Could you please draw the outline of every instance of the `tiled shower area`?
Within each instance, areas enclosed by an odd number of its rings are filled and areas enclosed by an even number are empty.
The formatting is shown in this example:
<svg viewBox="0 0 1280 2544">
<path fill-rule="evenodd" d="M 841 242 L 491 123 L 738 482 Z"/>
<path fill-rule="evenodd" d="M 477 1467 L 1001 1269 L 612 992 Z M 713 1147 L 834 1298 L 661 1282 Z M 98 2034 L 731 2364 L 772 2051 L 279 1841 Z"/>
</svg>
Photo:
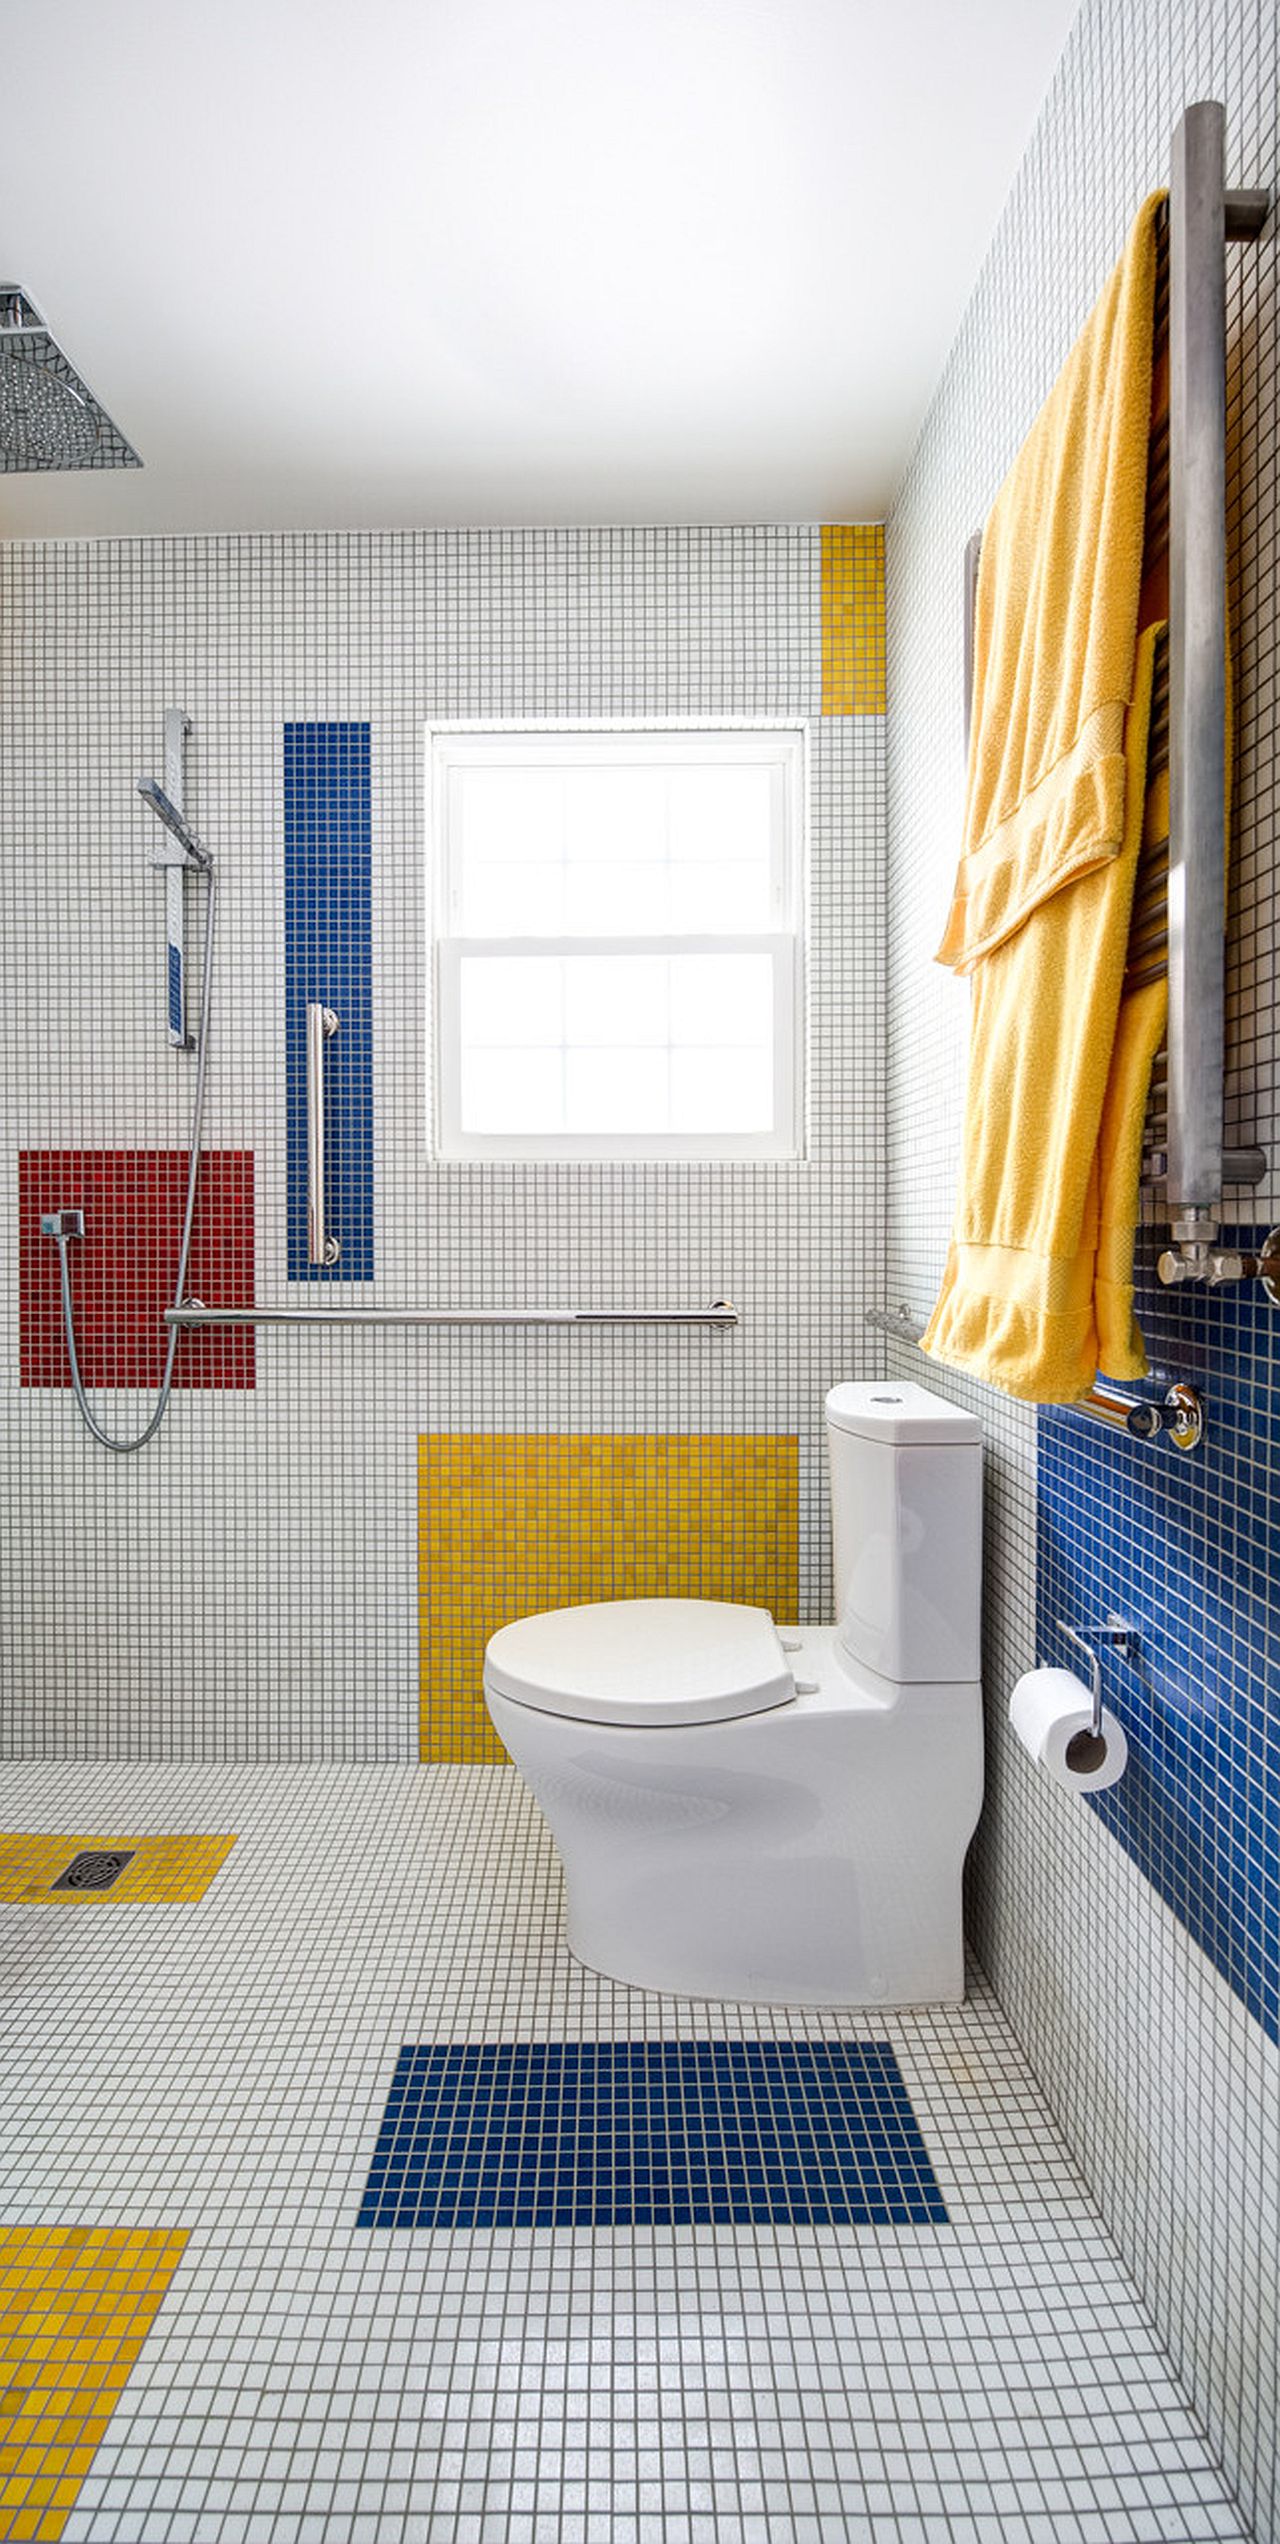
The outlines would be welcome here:
<svg viewBox="0 0 1280 2544">
<path fill-rule="evenodd" d="M 1275 0 L 1085 0 L 889 522 L 0 541 L 0 767 L 5 945 L 0 1675 L 0 2538 L 154 2544 L 1277 2544 L 1279 1540 L 1273 1441 L 1280 1318 L 1259 1300 L 1158 1291 L 1154 1208 L 1139 1269 L 1153 1364 L 1205 1391 L 1209 1442 L 1194 1459 L 997 1398 L 868 1329 L 868 1308 L 931 1305 L 947 1240 L 964 1074 L 965 996 L 933 963 L 954 871 L 963 781 L 962 555 L 1167 153 L 1187 100 L 1224 99 L 1230 183 L 1277 185 Z M 823 1395 L 890 1367 L 977 1411 L 985 1439 L 987 1798 L 968 1879 L 969 1989 L 962 2006 L 847 2012 L 681 2000 L 596 1978 L 567 1952 L 559 1863 L 537 1808 L 494 1742 L 479 1684 L 486 1635 L 536 1607 L 653 1594 L 751 1601 L 798 1622 L 832 1615 Z M 793 736 L 805 768 L 803 1154 L 661 1161 L 441 1157 L 433 1069 L 429 742 L 438 729 L 604 725 Z M 1280 1156 L 1275 1045 L 1276 309 L 1274 223 L 1229 265 L 1232 600 L 1237 746 L 1229 973 L 1231 1123 Z M 85 1211 L 70 1253 L 84 1376 L 95 1410 L 127 1437 L 155 1400 L 185 1174 L 194 1056 L 170 1043 L 164 888 L 137 777 L 162 772 L 165 712 L 188 715 L 187 809 L 219 881 L 204 1151 L 188 1293 L 226 1308 L 314 1308 L 316 1322 L 185 1332 L 164 1428 L 134 1456 L 92 1442 L 71 1394 L 48 1211 Z M 1064 1661 L 1052 1623 L 1124 1611 L 1140 1636 L 1141 1670 L 1108 1659 L 1106 1695 L 1131 1741 L 1126 1783 L 1088 1804 L 1040 1777 L 1007 1729 L 1010 1690 L 1035 1661 Z M 305 1008 L 317 1000 L 341 1012 L 329 1075 L 335 1266 L 306 1260 Z M 351 1309 L 702 1308 L 729 1299 L 737 1325 L 353 1325 Z M 1275 1180 L 1241 1205 L 1254 1234 L 1280 1220 Z M 185 886 L 193 1006 L 205 886 Z"/>
</svg>

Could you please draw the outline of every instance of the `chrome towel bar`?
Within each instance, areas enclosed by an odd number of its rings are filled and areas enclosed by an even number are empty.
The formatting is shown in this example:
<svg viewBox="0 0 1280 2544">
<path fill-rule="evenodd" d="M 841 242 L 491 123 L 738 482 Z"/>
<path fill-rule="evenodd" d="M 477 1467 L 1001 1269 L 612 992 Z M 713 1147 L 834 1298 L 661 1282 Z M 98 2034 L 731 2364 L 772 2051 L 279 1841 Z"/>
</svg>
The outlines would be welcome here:
<svg viewBox="0 0 1280 2544">
<path fill-rule="evenodd" d="M 192 1300 L 166 1311 L 165 1323 L 183 1328 L 280 1325 L 325 1328 L 341 1324 L 358 1327 L 463 1327 L 584 1326 L 707 1327 L 725 1331 L 740 1324 L 739 1312 L 728 1301 L 718 1300 L 705 1307 L 648 1309 L 567 1307 L 433 1308 L 385 1308 L 336 1306 L 223 1308 Z"/>
<path fill-rule="evenodd" d="M 1099 1376 L 1089 1394 L 1072 1403 L 1039 1409 L 1076 1413 L 1123 1431 L 1135 1439 L 1150 1440 L 1166 1433 L 1173 1447 L 1185 1452 L 1198 1447 L 1206 1434 L 1203 1400 L 1196 1389 L 1183 1383 L 1170 1384 L 1161 1402 L 1129 1395 Z M 926 1321 L 903 1304 L 893 1311 L 871 1308 L 863 1319 L 867 1325 L 897 1341 L 918 1345 L 926 1329 Z"/>
</svg>

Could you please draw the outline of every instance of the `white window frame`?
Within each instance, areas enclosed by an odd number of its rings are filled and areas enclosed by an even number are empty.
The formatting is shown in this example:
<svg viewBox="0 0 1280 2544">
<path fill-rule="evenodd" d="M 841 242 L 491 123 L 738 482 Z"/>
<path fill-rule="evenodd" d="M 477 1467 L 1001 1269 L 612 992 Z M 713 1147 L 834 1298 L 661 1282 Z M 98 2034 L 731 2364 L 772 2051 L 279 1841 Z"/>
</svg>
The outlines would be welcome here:
<svg viewBox="0 0 1280 2544">
<path fill-rule="evenodd" d="M 808 727 L 795 719 L 714 719 L 440 723 L 427 728 L 428 857 L 431 878 L 434 1140 L 436 1157 L 446 1161 L 800 1159 L 804 1153 L 804 913 L 807 883 Z M 768 1132 L 677 1133 L 480 1133 L 464 1131 L 461 1119 L 461 972 L 467 955 L 571 957 L 617 951 L 632 955 L 749 953 L 771 959 L 774 985 L 774 1121 Z M 778 773 L 769 931 L 656 935 L 466 937 L 457 929 L 461 879 L 449 839 L 449 780 L 458 767 L 512 767 L 523 757 L 536 763 L 615 766 L 637 758 L 655 764 L 704 759 L 710 754 L 734 763 L 762 761 Z"/>
</svg>

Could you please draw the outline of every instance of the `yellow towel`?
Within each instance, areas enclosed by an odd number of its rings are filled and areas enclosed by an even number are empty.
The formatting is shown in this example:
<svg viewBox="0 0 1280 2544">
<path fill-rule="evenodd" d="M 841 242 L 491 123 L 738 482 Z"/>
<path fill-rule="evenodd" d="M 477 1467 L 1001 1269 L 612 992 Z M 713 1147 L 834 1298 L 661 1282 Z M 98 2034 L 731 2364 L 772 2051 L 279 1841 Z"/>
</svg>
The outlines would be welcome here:
<svg viewBox="0 0 1280 2544">
<path fill-rule="evenodd" d="M 1156 630 L 1142 631 L 1132 698 L 1122 739 L 1131 776 L 1129 813 L 1118 853 L 1044 904 L 1032 920 L 984 959 L 974 972 L 971 1056 L 956 1221 L 939 1297 L 922 1349 L 1019 1397 L 1042 1402 L 1070 1402 L 1089 1390 L 1101 1362 L 1096 1287 L 1100 1223 L 1108 1227 L 1108 1335 L 1128 1298 L 1122 1230 L 1127 1223 L 1131 1263 L 1142 1108 L 1127 1140 L 1133 1101 L 1117 1090 L 1104 1162 L 1100 1147 L 1125 966 L 1130 911 L 1142 836 L 1144 772 Z M 1116 1174 L 1133 1159 L 1132 1204 L 1128 1204 Z M 1138 1375 L 1130 1354 L 1112 1375 Z M 1138 1064 L 1125 1050 L 1124 1088 Z"/>
<path fill-rule="evenodd" d="M 974 620 L 974 684 L 963 852 L 939 960 L 965 973 L 1016 930 L 1043 900 L 1118 851 L 1126 818 L 1125 716 L 1133 690 L 1151 411 L 1158 193 L 1138 214 L 1123 254 L 1004 483 L 983 532 Z"/>
<path fill-rule="evenodd" d="M 1143 811 L 1154 631 L 1137 636 L 1151 399 L 1157 196 L 1139 213 L 1123 256 L 1001 491 L 984 534 L 975 613 L 975 687 L 964 849 L 940 959 L 974 978 L 970 1071 L 955 1233 L 923 1349 L 1029 1401 L 1069 1401 L 1089 1390 L 1100 1362 L 1100 1316 L 1117 1376 L 1146 1367 L 1132 1314 L 1131 1257 L 1151 1002 L 1129 1016 L 1108 1101 Z"/>
</svg>

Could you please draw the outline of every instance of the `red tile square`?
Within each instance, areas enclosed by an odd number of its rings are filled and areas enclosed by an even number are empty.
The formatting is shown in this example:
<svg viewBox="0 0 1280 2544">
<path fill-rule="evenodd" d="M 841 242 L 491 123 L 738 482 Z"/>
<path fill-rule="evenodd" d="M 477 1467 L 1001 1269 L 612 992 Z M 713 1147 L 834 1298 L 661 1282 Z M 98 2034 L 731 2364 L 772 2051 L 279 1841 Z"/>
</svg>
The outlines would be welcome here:
<svg viewBox="0 0 1280 2544">
<path fill-rule="evenodd" d="M 68 1387 L 71 1382 L 62 1324 L 57 1247 L 40 1229 L 42 1213 L 76 1207 L 85 1214 L 85 1236 L 69 1243 L 69 1262 L 77 1351 L 86 1388 L 153 1388 L 161 1380 L 167 1340 L 164 1313 L 173 1298 L 189 1164 L 185 1149 L 60 1149 L 19 1152 L 20 1380 L 25 1387 Z M 254 1292 L 254 1153 L 211 1149 L 202 1156 L 186 1292 L 212 1305 L 251 1306 Z M 242 1389 L 255 1385 L 253 1329 L 184 1332 L 178 1340 L 174 1387 Z"/>
</svg>

